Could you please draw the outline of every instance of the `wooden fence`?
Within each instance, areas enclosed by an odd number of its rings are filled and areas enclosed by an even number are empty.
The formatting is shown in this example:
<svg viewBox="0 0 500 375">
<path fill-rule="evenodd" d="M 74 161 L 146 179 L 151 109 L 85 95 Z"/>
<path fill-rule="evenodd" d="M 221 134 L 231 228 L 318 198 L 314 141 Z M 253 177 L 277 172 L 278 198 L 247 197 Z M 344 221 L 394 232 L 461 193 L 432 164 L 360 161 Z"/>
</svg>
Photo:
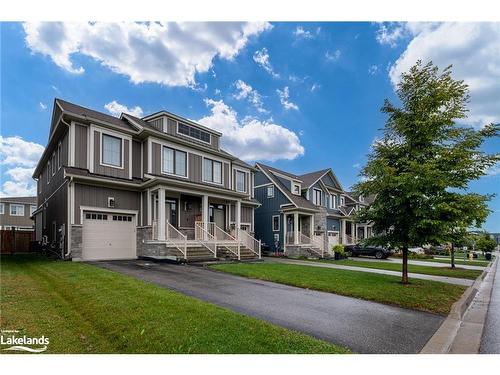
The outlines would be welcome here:
<svg viewBox="0 0 500 375">
<path fill-rule="evenodd" d="M 8 230 L 0 230 L 0 252 L 3 254 L 11 254 L 16 253 L 31 252 L 30 242 L 35 240 L 35 231 L 20 230 L 10 229 Z"/>
</svg>

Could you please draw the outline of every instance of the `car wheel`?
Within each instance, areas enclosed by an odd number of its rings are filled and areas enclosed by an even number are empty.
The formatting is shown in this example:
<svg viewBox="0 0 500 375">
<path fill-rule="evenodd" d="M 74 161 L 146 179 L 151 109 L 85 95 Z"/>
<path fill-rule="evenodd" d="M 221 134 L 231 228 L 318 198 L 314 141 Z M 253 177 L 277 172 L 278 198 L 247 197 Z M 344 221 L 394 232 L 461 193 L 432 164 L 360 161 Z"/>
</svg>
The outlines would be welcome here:
<svg viewBox="0 0 500 375">
<path fill-rule="evenodd" d="M 375 255 L 376 259 L 382 259 L 384 254 L 383 253 L 382 251 L 377 251 Z"/>
</svg>

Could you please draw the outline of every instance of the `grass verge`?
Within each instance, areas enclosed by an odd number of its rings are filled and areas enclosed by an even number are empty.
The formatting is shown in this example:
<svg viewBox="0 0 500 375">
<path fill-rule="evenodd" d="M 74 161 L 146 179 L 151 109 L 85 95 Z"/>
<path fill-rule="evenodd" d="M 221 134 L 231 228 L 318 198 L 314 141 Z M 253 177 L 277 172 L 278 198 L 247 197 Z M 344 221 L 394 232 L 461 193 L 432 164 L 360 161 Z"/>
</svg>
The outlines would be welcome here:
<svg viewBox="0 0 500 375">
<path fill-rule="evenodd" d="M 474 266 L 487 267 L 489 263 L 489 261 L 465 261 L 462 259 L 455 259 L 455 264 L 458 265 L 467 265 Z M 419 261 L 428 262 L 440 263 L 447 264 L 451 264 L 451 259 L 446 259 L 434 258 L 432 259 L 418 259 Z"/>
<path fill-rule="evenodd" d="M 459 268 L 435 267 L 416 265 L 408 264 L 408 272 L 411 273 L 423 274 L 437 276 L 471 279 L 475 279 L 483 272 L 480 270 L 474 270 Z M 381 262 L 367 261 L 345 260 L 331 261 L 333 260 L 309 260 L 314 262 L 329 263 L 337 265 L 343 265 L 363 268 L 378 269 L 402 272 L 402 264 L 398 263 L 391 263 L 380 261 Z"/>
<path fill-rule="evenodd" d="M 241 263 L 239 264 L 221 264 L 211 266 L 213 269 L 241 276 L 258 279 L 327 292 L 413 309 L 444 315 L 448 314 L 452 304 L 460 298 L 467 287 L 431 281 L 412 279 L 410 285 L 401 285 L 399 277 L 372 273 L 297 265 L 270 263 Z"/>
<path fill-rule="evenodd" d="M 348 350 L 294 331 L 288 330 L 136 279 L 86 264 L 46 260 L 40 257 L 1 257 L 1 310 L 0 329 L 20 330 L 18 334 L 36 337 L 43 335 L 49 338 L 48 353 L 346 353 Z"/>
</svg>

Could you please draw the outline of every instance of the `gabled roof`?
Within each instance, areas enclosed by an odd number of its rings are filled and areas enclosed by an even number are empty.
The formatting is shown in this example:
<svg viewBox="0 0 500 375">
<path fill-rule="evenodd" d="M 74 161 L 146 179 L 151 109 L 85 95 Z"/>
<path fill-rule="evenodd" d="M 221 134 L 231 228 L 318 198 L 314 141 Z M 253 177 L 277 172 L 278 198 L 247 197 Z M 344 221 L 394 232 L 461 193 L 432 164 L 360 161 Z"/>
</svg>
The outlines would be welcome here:
<svg viewBox="0 0 500 375">
<path fill-rule="evenodd" d="M 343 190 L 342 186 L 331 168 L 328 168 L 316 171 L 307 173 L 300 176 L 298 177 L 303 180 L 302 187 L 303 188 L 308 188 L 312 186 L 319 180 L 325 176 L 325 175 L 330 174 L 334 182 L 339 186 L 340 190 Z"/>
<path fill-rule="evenodd" d="M 298 195 L 292 194 L 290 190 L 279 180 L 273 172 L 281 174 L 286 174 L 295 179 L 296 176 L 279 170 L 275 168 L 270 167 L 260 163 L 256 163 L 256 167 L 260 169 L 280 190 L 287 197 L 290 202 L 298 208 L 301 208 L 314 211 L 318 211 L 317 207 L 303 197 Z"/>
<path fill-rule="evenodd" d="M 129 123 L 119 118 L 100 112 L 91 109 L 72 103 L 56 98 L 55 100 L 60 106 L 64 112 L 68 112 L 77 115 L 90 119 L 94 119 L 100 121 L 106 122 L 119 127 L 129 130 L 131 130 L 131 127 Z"/>
</svg>

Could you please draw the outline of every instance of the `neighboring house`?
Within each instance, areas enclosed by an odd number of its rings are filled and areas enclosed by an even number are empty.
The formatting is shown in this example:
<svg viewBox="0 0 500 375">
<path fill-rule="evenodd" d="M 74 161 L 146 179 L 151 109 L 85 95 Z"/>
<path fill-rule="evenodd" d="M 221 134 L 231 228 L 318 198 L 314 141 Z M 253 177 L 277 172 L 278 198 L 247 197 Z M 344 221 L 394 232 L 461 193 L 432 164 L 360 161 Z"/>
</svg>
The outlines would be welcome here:
<svg viewBox="0 0 500 375">
<path fill-rule="evenodd" d="M 118 118 L 55 98 L 48 144 L 32 176 L 38 181 L 38 196 L 39 208 L 35 213 L 38 239 L 56 246 L 67 259 L 79 260 L 122 259 L 142 257 L 150 257 L 186 260 L 228 255 L 234 258 L 257 257 L 260 251 L 260 243 L 252 237 L 254 230 L 254 208 L 259 205 L 252 195 L 254 168 L 221 149 L 221 133 L 163 110 L 140 119 L 124 113 Z"/>
<path fill-rule="evenodd" d="M 8 230 L 13 229 L 34 231 L 34 223 L 31 217 L 37 207 L 37 197 L 6 197 L 4 198 L 0 198 L 0 230 Z"/>
<path fill-rule="evenodd" d="M 257 162 L 257 171 L 255 175 L 255 197 L 262 205 L 255 211 L 256 223 L 256 237 L 273 249 L 283 251 L 289 255 L 324 255 L 331 252 L 331 247 L 336 244 L 352 244 L 363 238 L 371 236 L 369 225 L 355 222 L 353 216 L 359 207 L 366 204 L 357 200 L 350 194 L 344 190 L 331 169 L 326 169 L 301 175 L 292 174 Z"/>
</svg>

